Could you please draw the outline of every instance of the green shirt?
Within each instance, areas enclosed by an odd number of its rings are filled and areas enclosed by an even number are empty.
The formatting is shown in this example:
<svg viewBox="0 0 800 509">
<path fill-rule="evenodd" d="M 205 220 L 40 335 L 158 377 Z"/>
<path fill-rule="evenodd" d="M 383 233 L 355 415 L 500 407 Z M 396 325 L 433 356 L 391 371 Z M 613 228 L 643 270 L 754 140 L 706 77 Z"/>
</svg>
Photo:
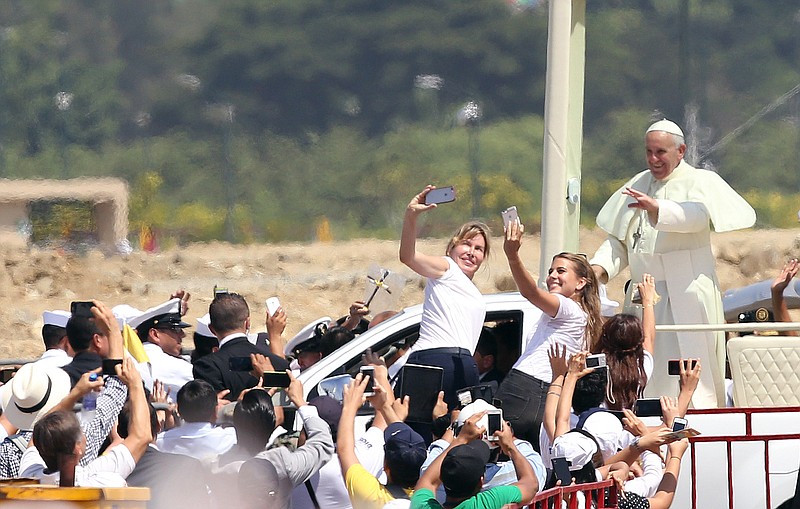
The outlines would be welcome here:
<svg viewBox="0 0 800 509">
<path fill-rule="evenodd" d="M 455 509 L 499 509 L 508 504 L 519 503 L 522 501 L 522 494 L 517 486 L 510 485 L 508 486 L 500 486 L 481 492 L 457 505 Z M 411 497 L 411 509 L 442 509 L 442 505 L 436 500 L 435 495 L 430 489 L 418 489 Z"/>
</svg>

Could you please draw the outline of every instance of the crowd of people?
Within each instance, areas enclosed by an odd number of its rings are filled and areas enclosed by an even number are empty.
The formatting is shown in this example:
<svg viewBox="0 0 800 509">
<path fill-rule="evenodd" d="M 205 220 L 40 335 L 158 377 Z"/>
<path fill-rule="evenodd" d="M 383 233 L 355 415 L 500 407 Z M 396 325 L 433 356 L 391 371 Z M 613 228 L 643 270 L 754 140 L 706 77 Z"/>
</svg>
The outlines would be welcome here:
<svg viewBox="0 0 800 509">
<path fill-rule="evenodd" d="M 521 354 L 507 373 L 497 368 L 498 340 L 485 323 L 484 299 L 472 280 L 489 256 L 491 233 L 487 225 L 473 220 L 458 228 L 440 257 L 417 251 L 417 218 L 439 206 L 425 200 L 433 185 L 416 194 L 406 208 L 400 243 L 400 261 L 427 280 L 418 339 L 388 357 L 366 352 L 361 362 L 372 371 L 354 376 L 340 399 L 304 389 L 298 375 L 368 328 L 392 316 L 392 311 L 375 315 L 370 322 L 367 304 L 357 300 L 341 320 L 322 318 L 288 341 L 284 338 L 287 316 L 283 306 L 265 314 L 266 333 L 252 334 L 250 307 L 241 295 L 220 290 L 195 328 L 191 360 L 181 356 L 190 295 L 182 290 L 147 311 L 93 301 L 66 312 L 45 312 L 42 334 L 46 349 L 40 360 L 24 365 L 2 389 L 0 473 L 1 478 L 30 477 L 61 486 L 149 486 L 152 507 L 214 506 L 289 508 L 479 508 L 522 507 L 540 491 L 560 484 L 613 479 L 621 490 L 620 507 L 669 508 L 688 441 L 673 432 L 673 423 L 683 421 L 689 407 L 716 406 L 721 357 L 715 335 L 656 335 L 656 324 L 721 322 L 721 305 L 708 236 L 712 225 L 719 232 L 753 225 L 752 209 L 723 181 L 683 162 L 684 136 L 676 124 L 663 119 L 644 134 L 649 169 L 633 178 L 602 209 L 597 223 L 610 234 L 593 258 L 567 251 L 554 256 L 542 288 L 527 270 L 519 254 L 525 226 L 518 220 L 509 222 L 503 233 L 503 250 L 520 294 L 542 311 L 540 320 L 527 335 Z M 405 382 L 403 363 L 441 369 L 441 391 L 429 418 L 407 422 L 411 401 L 397 391 Z M 602 286 L 630 263 L 633 282 L 627 292 L 624 314 L 602 315 Z M 645 394 L 659 398 L 661 423 L 648 427 L 632 410 Z M 779 295 L 798 271 L 797 260 L 788 263 L 773 286 L 777 314 L 789 317 Z M 667 378 L 667 362 L 678 359 L 678 377 Z M 368 407 L 375 413 L 365 428 L 357 417 Z M 291 406 L 275 405 L 275 393 L 283 389 Z M 265 373 L 285 375 L 286 383 L 265 382 Z M 462 391 L 477 388 L 476 397 L 464 402 Z"/>
</svg>

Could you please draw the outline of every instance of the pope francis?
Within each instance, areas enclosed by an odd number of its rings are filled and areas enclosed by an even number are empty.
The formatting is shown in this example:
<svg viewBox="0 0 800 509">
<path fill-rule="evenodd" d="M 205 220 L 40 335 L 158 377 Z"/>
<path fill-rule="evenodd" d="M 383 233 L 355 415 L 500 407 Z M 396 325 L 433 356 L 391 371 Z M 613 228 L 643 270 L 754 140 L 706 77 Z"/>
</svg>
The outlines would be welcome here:
<svg viewBox="0 0 800 509">
<path fill-rule="evenodd" d="M 607 201 L 597 216 L 597 225 L 609 234 L 590 262 L 603 283 L 629 265 L 632 281 L 640 281 L 644 272 L 653 275 L 656 281 L 656 290 L 662 299 L 655 304 L 656 324 L 691 324 L 720 323 L 724 321 L 720 293 L 710 241 L 710 231 L 723 232 L 751 227 L 755 221 L 755 213 L 751 206 L 716 173 L 692 167 L 683 160 L 686 149 L 683 132 L 675 123 L 665 119 L 651 125 L 644 134 L 648 169 L 637 174 Z M 692 401 L 694 408 L 709 408 L 725 405 L 724 384 L 725 343 L 723 333 L 697 332 L 662 332 L 656 337 L 653 377 L 647 382 L 646 396 L 676 395 L 678 387 L 677 378 L 667 375 L 668 359 L 699 358 L 702 366 L 701 379 Z M 636 285 L 631 285 L 625 300 L 625 312 L 639 314 L 631 302 L 631 292 Z"/>
</svg>

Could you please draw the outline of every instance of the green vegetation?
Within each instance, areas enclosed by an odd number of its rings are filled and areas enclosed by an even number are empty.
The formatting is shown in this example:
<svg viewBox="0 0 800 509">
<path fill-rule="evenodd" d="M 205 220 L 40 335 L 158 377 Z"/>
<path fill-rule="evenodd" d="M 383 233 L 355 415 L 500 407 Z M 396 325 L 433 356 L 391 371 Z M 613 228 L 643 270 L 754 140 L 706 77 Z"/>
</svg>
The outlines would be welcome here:
<svg viewBox="0 0 800 509">
<path fill-rule="evenodd" d="M 436 223 L 424 225 L 425 234 L 440 235 L 472 213 L 470 168 L 478 167 L 478 215 L 499 229 L 498 211 L 514 203 L 529 226 L 539 223 L 547 9 L 545 3 L 519 2 L 529 9 L 515 10 L 504 0 L 409 0 L 404 2 L 289 0 L 235 0 L 222 4 L 208 0 L 118 0 L 102 3 L 80 0 L 9 0 L 0 5 L 0 178 L 122 177 L 130 183 L 132 235 L 149 226 L 165 242 L 226 239 L 236 242 L 310 240 L 327 230 L 335 238 L 372 236 L 395 239 L 406 200 L 426 183 L 457 185 L 459 200 L 440 209 Z M 582 221 L 589 226 L 604 200 L 629 176 L 643 168 L 642 133 L 656 111 L 687 126 L 686 111 L 696 111 L 697 127 L 689 137 L 706 167 L 713 167 L 757 208 L 760 226 L 794 226 L 800 195 L 800 94 L 779 98 L 800 82 L 800 11 L 794 1 L 754 2 L 750 0 L 621 0 L 587 5 L 587 56 Z M 480 104 L 483 118 L 473 127 L 458 126 L 455 113 L 470 99 Z M 709 153 L 710 148 L 769 104 L 770 110 L 728 143 Z M 36 226 L 49 235 L 66 227 L 57 221 L 83 221 L 80 209 L 69 209 L 48 227 Z M 436 75 L 442 80 L 418 87 L 421 75 Z M 39 214 L 57 212 L 48 204 Z"/>
</svg>

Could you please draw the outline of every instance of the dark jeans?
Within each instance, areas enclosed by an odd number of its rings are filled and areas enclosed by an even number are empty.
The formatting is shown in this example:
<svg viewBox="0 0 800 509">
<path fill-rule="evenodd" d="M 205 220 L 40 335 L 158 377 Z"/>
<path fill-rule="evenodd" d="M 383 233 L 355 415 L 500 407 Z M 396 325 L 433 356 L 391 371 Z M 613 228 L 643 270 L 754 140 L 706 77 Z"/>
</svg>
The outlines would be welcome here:
<svg viewBox="0 0 800 509">
<path fill-rule="evenodd" d="M 441 367 L 443 371 L 442 389 L 444 393 L 444 399 L 448 406 L 448 412 L 458 407 L 457 391 L 466 387 L 476 386 L 479 382 L 479 376 L 477 366 L 471 354 L 466 349 L 456 353 L 454 348 L 438 348 L 413 352 L 408 359 L 407 364 L 415 364 Z M 428 445 L 432 438 L 429 424 L 409 423 L 411 427 L 421 435 Z M 396 390 L 403 386 L 401 378 L 396 385 Z"/>
<path fill-rule="evenodd" d="M 512 369 L 502 382 L 495 397 L 501 401 L 504 419 L 510 423 L 516 437 L 530 442 L 536 451 L 540 453 L 539 438 L 540 429 L 543 418 L 546 395 L 550 384 L 537 379 L 518 370 Z"/>
</svg>

